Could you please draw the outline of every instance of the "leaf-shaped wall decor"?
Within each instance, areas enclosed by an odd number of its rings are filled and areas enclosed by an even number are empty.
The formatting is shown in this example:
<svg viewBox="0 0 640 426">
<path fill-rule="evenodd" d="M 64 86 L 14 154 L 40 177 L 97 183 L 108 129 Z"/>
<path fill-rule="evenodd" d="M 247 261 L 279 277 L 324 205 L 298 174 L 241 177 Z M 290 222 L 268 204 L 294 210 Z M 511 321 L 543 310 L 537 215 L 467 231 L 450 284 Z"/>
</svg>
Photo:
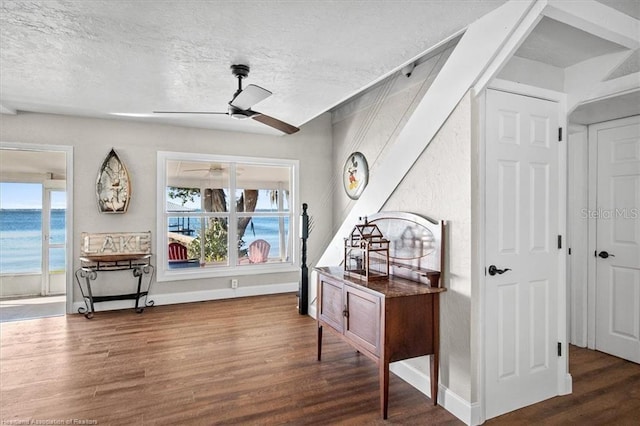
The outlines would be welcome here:
<svg viewBox="0 0 640 426">
<path fill-rule="evenodd" d="M 98 174 L 96 185 L 96 191 L 99 211 L 102 213 L 124 213 L 127 211 L 131 195 L 131 185 L 128 172 L 124 164 L 113 148 L 103 162 Z"/>
</svg>

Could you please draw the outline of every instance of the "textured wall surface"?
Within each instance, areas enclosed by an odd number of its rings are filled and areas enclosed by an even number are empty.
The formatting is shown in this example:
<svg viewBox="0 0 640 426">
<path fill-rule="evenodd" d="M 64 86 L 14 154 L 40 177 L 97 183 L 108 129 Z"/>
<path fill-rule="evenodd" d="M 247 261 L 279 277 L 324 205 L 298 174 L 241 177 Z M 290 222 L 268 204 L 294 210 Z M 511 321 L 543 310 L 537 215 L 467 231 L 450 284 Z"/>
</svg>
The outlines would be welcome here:
<svg viewBox="0 0 640 426">
<path fill-rule="evenodd" d="M 444 287 L 448 288 L 441 298 L 440 334 L 441 338 L 440 377 L 441 383 L 459 396 L 470 402 L 471 394 L 470 312 L 471 308 L 471 173 L 470 156 L 471 134 L 471 95 L 467 94 L 387 202 L 382 210 L 397 210 L 413 212 L 437 220 L 445 220 L 447 224 L 446 235 Z M 415 368 L 428 374 L 428 359 L 418 359 L 409 361 Z"/>
<path fill-rule="evenodd" d="M 333 206 L 333 222 L 336 227 L 340 226 L 355 202 L 346 195 L 341 178 L 345 162 L 351 152 L 361 151 L 367 159 L 371 174 L 376 173 L 377 163 L 383 158 L 425 94 L 452 51 L 453 47 L 447 49 L 437 53 L 429 59 L 415 68 L 409 78 L 401 74 L 387 80 L 361 96 L 342 106 L 333 113 L 333 154 L 335 179 L 329 189 L 332 193 Z"/>
<path fill-rule="evenodd" d="M 441 297 L 441 383 L 466 401 L 471 401 L 471 357 L 470 350 L 471 286 L 471 172 L 470 162 L 471 120 L 471 100 L 467 94 L 386 203 L 382 210 L 406 211 L 448 222 L 445 286 L 449 290 Z M 371 173 L 376 173 L 376 161 L 384 156 L 386 151 L 428 88 L 450 52 L 445 52 L 440 61 L 435 57 L 417 67 L 410 79 L 400 75 L 347 104 L 333 113 L 333 142 L 334 176 L 341 176 L 344 163 L 351 151 L 360 151 L 367 157 Z M 354 202 L 345 195 L 341 179 L 332 180 L 334 226 L 341 224 Z M 414 367 L 428 375 L 428 357 L 409 361 Z"/>
<path fill-rule="evenodd" d="M 156 171 L 157 151 L 173 151 L 244 156 L 295 159 L 300 160 L 300 202 L 307 202 L 313 209 L 316 236 L 329 233 L 331 229 L 331 215 L 330 204 L 319 203 L 317 187 L 328 180 L 331 168 L 331 135 L 330 116 L 326 114 L 307 124 L 296 135 L 281 137 L 236 133 L 162 125 L 151 125 L 129 121 L 96 119 L 65 116 L 23 113 L 16 115 L 0 115 L 0 141 L 36 144 L 73 146 L 74 172 L 73 239 L 74 250 L 73 269 L 77 268 L 81 232 L 150 231 L 155 235 L 156 225 Z M 96 206 L 95 180 L 99 167 L 111 148 L 115 149 L 127 167 L 133 184 L 132 197 L 127 214 L 122 215 L 100 214 Z M 163 282 L 154 285 L 154 294 L 189 292 L 228 288 L 228 278 L 218 278 Z M 260 285 L 298 282 L 299 272 L 281 274 L 265 274 L 237 277 L 241 285 Z M 312 266 L 322 253 L 323 247 L 310 242 L 308 264 Z M 101 290 L 108 294 L 119 289 L 117 281 L 109 280 Z M 75 294 L 75 300 L 80 300 L 79 295 Z"/>
</svg>

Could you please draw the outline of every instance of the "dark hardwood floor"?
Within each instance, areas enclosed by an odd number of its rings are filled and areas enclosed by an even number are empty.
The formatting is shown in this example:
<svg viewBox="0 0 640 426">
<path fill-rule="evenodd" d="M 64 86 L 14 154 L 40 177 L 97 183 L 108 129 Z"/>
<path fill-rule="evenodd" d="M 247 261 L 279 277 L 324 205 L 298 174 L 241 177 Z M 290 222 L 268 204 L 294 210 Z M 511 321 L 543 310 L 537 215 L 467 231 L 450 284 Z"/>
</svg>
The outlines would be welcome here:
<svg viewBox="0 0 640 426">
<path fill-rule="evenodd" d="M 635 426 L 640 425 L 640 365 L 596 351 L 570 346 L 570 373 L 573 379 L 573 394 L 552 398 L 542 402 L 487 421 L 486 425 L 612 425 L 620 426 L 624 425 Z"/>
<path fill-rule="evenodd" d="M 288 294 L 147 308 L 141 316 L 130 310 L 97 313 L 92 321 L 76 315 L 0 324 L 0 421 L 4 424 L 23 420 L 80 421 L 102 425 L 142 425 L 277 424 L 405 424 L 458 425 L 462 423 L 440 406 L 434 407 L 423 394 L 393 375 L 390 381 L 389 419 L 383 422 L 379 416 L 378 372 L 373 362 L 358 354 L 330 333 L 325 333 L 322 362 L 316 362 L 316 323 L 310 317 L 297 315 L 295 295 Z M 640 366 L 595 352 L 571 348 L 574 394 L 556 398 L 492 420 L 488 424 L 621 424 L 640 419 Z"/>
</svg>

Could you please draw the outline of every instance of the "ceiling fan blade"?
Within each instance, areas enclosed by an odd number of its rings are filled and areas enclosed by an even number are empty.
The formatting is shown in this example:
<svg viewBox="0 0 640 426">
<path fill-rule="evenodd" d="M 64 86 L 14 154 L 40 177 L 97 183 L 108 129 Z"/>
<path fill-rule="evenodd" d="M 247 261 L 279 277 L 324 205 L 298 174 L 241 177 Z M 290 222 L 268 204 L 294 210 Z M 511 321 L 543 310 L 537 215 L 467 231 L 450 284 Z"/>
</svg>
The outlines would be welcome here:
<svg viewBox="0 0 640 426">
<path fill-rule="evenodd" d="M 300 129 L 294 126 L 272 117 L 266 115 L 261 113 L 257 113 L 251 116 L 251 118 L 257 121 L 288 134 L 292 134 L 298 132 Z"/>
<path fill-rule="evenodd" d="M 246 87 L 236 96 L 228 103 L 232 106 L 238 108 L 242 110 L 248 110 L 254 105 L 262 101 L 268 97 L 273 93 L 261 87 L 256 85 L 251 84 Z"/>
<path fill-rule="evenodd" d="M 219 112 L 197 111 L 153 111 L 154 114 L 196 114 L 217 115 L 228 115 L 228 112 Z"/>
</svg>

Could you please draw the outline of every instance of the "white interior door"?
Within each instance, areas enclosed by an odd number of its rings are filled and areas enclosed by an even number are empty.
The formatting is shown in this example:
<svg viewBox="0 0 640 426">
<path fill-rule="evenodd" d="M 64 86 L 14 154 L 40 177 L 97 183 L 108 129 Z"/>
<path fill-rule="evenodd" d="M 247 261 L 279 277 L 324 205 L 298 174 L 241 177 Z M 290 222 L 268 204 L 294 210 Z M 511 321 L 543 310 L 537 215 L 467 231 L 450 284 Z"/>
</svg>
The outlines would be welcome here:
<svg viewBox="0 0 640 426">
<path fill-rule="evenodd" d="M 560 212 L 558 196 L 560 178 L 559 171 L 558 106 L 554 102 L 487 89 L 486 116 L 485 252 L 487 272 L 485 280 L 485 403 L 487 419 L 543 400 L 558 394 L 558 313 L 559 259 L 558 241 Z"/>
<path fill-rule="evenodd" d="M 632 118 L 590 126 L 590 139 L 596 151 L 597 165 L 596 211 L 590 211 L 591 218 L 595 219 L 596 233 L 596 249 L 594 253 L 596 269 L 595 297 L 596 311 L 596 324 L 595 345 L 596 349 L 640 364 L 640 117 Z"/>
</svg>

